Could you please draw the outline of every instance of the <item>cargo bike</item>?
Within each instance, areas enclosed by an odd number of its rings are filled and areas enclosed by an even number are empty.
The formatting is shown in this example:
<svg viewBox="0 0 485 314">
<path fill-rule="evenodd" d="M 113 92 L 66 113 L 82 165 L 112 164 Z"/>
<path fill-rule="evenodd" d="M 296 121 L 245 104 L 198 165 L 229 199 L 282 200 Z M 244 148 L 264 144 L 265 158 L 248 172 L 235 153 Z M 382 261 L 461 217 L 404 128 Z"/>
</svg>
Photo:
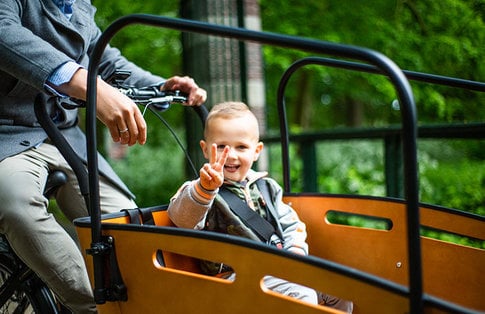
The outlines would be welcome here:
<svg viewBox="0 0 485 314">
<path fill-rule="evenodd" d="M 480 313 L 485 311 L 483 297 L 485 254 L 484 250 L 420 236 L 420 227 L 424 226 L 485 241 L 485 217 L 437 206 L 421 204 L 418 197 L 417 158 L 417 120 L 413 96 L 408 78 L 437 81 L 446 84 L 466 85 L 479 91 L 485 91 L 485 84 L 402 71 L 388 57 L 369 49 L 270 33 L 246 30 L 181 19 L 135 14 L 118 19 L 106 29 L 95 48 L 89 68 L 86 122 L 88 155 L 88 171 L 79 181 L 87 180 L 86 197 L 91 215 L 74 221 L 93 287 L 99 313 L 343 313 L 335 308 L 310 305 L 268 290 L 262 283 L 262 277 L 270 275 L 307 286 L 353 302 L 353 313 Z M 175 228 L 166 214 L 167 205 L 121 211 L 117 214 L 101 215 L 99 207 L 95 113 L 97 64 L 105 46 L 116 32 L 130 24 L 142 24 L 296 49 L 310 53 L 357 61 L 362 63 L 316 57 L 298 62 L 283 75 L 278 92 L 278 107 L 283 158 L 285 201 L 295 209 L 307 226 L 311 256 L 298 256 L 257 242 L 222 234 Z M 382 197 L 291 192 L 289 176 L 289 136 L 286 119 L 284 92 L 289 78 L 298 67 L 310 63 L 376 73 L 387 76 L 396 89 L 402 114 L 402 155 L 404 163 L 404 199 Z M 390 227 L 386 231 L 329 223 L 328 215 L 335 212 L 387 220 Z M 197 263 L 200 259 L 220 262 L 231 265 L 238 278 L 234 282 L 202 274 Z"/>
</svg>

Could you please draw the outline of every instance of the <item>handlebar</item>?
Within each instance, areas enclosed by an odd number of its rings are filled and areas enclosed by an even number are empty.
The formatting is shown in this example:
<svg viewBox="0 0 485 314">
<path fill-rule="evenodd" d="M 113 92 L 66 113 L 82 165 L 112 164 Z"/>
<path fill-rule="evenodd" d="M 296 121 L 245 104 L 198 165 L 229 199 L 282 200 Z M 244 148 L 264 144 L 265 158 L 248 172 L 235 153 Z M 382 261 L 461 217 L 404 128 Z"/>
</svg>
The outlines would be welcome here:
<svg viewBox="0 0 485 314">
<path fill-rule="evenodd" d="M 168 109 L 171 103 L 186 103 L 188 98 L 187 94 L 177 90 L 170 90 L 162 91 L 156 86 L 150 86 L 141 88 L 119 85 L 121 86 L 116 87 L 119 91 L 134 101 L 136 104 L 141 105 L 147 108 L 150 107 L 158 111 L 164 111 Z M 71 109 L 85 107 L 85 102 L 68 97 L 63 98 L 57 98 L 58 103 L 63 107 L 67 109 Z"/>
<path fill-rule="evenodd" d="M 154 108 L 159 111 L 164 111 L 168 109 L 171 103 L 186 103 L 188 95 L 177 90 L 172 90 L 162 91 L 156 86 L 152 86 L 141 88 L 130 87 L 126 87 L 120 86 L 118 90 L 133 100 L 136 104 L 145 106 L 146 107 L 150 106 Z"/>
<path fill-rule="evenodd" d="M 167 90 L 161 91 L 159 86 L 152 85 L 150 86 L 140 88 L 124 85 L 125 80 L 132 74 L 128 71 L 116 70 L 106 79 L 107 83 L 116 88 L 122 93 L 132 99 L 136 104 L 145 106 L 145 111 L 149 107 L 158 111 L 164 111 L 168 109 L 171 103 L 186 103 L 188 95 L 177 90 Z M 67 109 L 72 109 L 82 107 L 86 107 L 86 102 L 68 97 L 63 98 L 57 98 L 58 104 Z"/>
</svg>

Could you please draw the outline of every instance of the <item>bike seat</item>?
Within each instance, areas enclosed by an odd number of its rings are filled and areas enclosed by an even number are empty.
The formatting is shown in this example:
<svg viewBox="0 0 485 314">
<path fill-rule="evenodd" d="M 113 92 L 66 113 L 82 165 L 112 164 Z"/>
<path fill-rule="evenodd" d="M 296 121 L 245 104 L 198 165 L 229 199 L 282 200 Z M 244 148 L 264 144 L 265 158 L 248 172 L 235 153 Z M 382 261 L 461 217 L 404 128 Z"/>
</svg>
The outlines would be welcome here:
<svg viewBox="0 0 485 314">
<path fill-rule="evenodd" d="M 53 171 L 49 173 L 45 187 L 44 192 L 45 197 L 48 198 L 52 197 L 60 186 L 61 186 L 67 182 L 67 175 L 61 170 L 53 170 Z"/>
</svg>

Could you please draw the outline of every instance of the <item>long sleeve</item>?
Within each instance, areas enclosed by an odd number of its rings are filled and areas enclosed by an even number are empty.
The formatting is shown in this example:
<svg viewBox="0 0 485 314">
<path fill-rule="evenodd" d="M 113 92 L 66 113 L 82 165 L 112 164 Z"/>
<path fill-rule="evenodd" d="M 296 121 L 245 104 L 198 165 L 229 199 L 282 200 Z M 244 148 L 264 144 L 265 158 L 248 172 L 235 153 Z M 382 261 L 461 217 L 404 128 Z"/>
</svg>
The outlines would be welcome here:
<svg viewBox="0 0 485 314">
<path fill-rule="evenodd" d="M 43 85 L 48 76 L 60 65 L 72 60 L 74 58 L 59 50 L 60 47 L 56 47 L 54 41 L 49 42 L 41 37 L 41 33 L 36 31 L 36 29 L 30 29 L 24 26 L 25 21 L 22 19 L 27 15 L 21 2 L 17 0 L 1 0 L 0 5 L 0 46 L 0 70 L 29 84 L 35 87 L 39 90 L 43 90 Z M 46 25 L 45 28 L 52 28 L 54 25 Z"/>
<path fill-rule="evenodd" d="M 42 91 L 47 78 L 62 65 L 71 61 L 87 68 L 89 61 L 89 56 L 98 40 L 101 33 L 94 20 L 95 9 L 87 0 L 79 0 L 75 3 L 73 15 L 69 23 L 52 0 L 27 1 L 17 0 L 1 0 L 0 6 L 0 68 L 0 95 L 10 93 L 16 80 Z M 104 78 L 116 69 L 122 69 L 132 73 L 127 83 L 139 86 L 145 86 L 161 82 L 163 79 L 140 68 L 123 57 L 118 49 L 107 45 L 99 65 L 99 74 Z"/>
<path fill-rule="evenodd" d="M 217 193 L 217 190 L 213 191 L 208 191 L 202 188 L 198 180 L 188 182 L 184 183 L 170 201 L 168 209 L 168 214 L 173 223 L 179 227 L 202 230 L 204 228 L 204 224 L 207 213 L 209 210 Z"/>
<path fill-rule="evenodd" d="M 307 236 L 306 225 L 302 222 L 294 209 L 283 202 L 282 198 L 283 196 L 283 192 L 280 186 L 272 179 L 268 179 L 274 193 L 274 206 L 276 211 L 277 217 L 276 217 L 281 227 L 284 241 L 284 249 L 294 252 L 294 253 L 308 255 L 308 245 L 306 241 Z"/>
</svg>

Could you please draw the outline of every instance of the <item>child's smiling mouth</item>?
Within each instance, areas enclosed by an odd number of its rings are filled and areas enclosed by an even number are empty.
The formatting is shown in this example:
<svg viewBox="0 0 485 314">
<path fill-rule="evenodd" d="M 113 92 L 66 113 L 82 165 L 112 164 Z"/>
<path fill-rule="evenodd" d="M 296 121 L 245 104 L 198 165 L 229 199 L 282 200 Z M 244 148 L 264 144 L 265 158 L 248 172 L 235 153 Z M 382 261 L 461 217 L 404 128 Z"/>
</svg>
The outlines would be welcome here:
<svg viewBox="0 0 485 314">
<path fill-rule="evenodd" d="M 239 168 L 241 166 L 237 165 L 225 165 L 224 168 L 226 171 L 231 172 L 236 172 Z"/>
</svg>

